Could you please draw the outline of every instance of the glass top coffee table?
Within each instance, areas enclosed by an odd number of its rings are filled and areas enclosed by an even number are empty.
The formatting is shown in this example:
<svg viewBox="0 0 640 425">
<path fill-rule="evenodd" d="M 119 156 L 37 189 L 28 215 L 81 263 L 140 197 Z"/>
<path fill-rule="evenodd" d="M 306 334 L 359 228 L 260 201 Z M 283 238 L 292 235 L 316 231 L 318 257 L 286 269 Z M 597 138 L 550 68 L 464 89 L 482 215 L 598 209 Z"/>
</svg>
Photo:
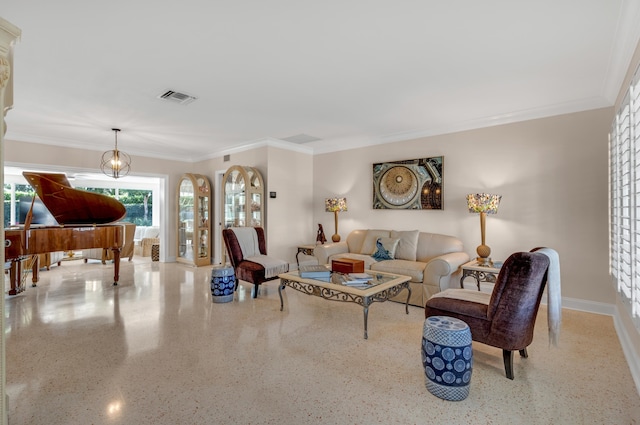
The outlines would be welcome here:
<svg viewBox="0 0 640 425">
<path fill-rule="evenodd" d="M 368 284 L 360 286 L 349 286 L 344 283 L 344 275 L 337 273 L 332 273 L 328 281 L 311 278 L 303 278 L 299 276 L 298 271 L 291 272 L 278 275 L 281 283 L 278 288 L 281 304 L 280 311 L 283 311 L 283 303 L 282 290 L 287 286 L 306 294 L 320 297 L 329 300 L 355 303 L 363 307 L 364 315 L 364 338 L 368 339 L 367 326 L 369 306 L 375 302 L 384 302 L 395 296 L 405 289 L 409 292 L 405 304 L 406 315 L 408 312 L 408 304 L 411 294 L 411 290 L 409 285 L 410 277 L 379 272 L 367 271 L 371 278 Z"/>
</svg>

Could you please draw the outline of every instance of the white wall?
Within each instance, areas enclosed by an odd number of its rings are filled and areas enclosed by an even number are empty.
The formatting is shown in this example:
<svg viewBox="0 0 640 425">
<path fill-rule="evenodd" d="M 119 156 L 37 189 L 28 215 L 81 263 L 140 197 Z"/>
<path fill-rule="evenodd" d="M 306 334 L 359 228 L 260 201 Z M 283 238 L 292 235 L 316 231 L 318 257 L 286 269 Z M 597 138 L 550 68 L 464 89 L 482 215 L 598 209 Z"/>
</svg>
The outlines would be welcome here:
<svg viewBox="0 0 640 425">
<path fill-rule="evenodd" d="M 613 108 L 597 110 L 408 141 L 314 156 L 314 222 L 322 222 L 328 234 L 333 233 L 333 214 L 324 212 L 324 199 L 336 195 L 347 196 L 348 211 L 340 214 L 340 234 L 344 238 L 351 229 L 374 228 L 405 230 L 414 229 L 457 236 L 463 241 L 467 252 L 475 257 L 475 248 L 480 242 L 479 216 L 467 213 L 465 196 L 469 193 L 486 192 L 503 195 L 498 214 L 487 216 L 487 243 L 492 249 L 493 259 L 504 259 L 515 251 L 527 251 L 538 246 L 552 247 L 559 252 L 561 260 L 563 297 L 610 304 L 615 303 L 614 289 L 608 274 L 608 133 L 613 115 Z M 372 163 L 402 160 L 432 156 L 444 156 L 444 210 L 372 210 Z"/>
<path fill-rule="evenodd" d="M 266 179 L 266 197 L 268 205 L 268 254 L 284 259 L 295 264 L 296 247 L 300 245 L 313 244 L 315 240 L 315 230 L 311 214 L 313 203 L 313 155 L 271 147 L 269 151 L 268 172 Z M 274 199 L 269 198 L 269 191 L 275 191 L 278 196 Z"/>
<path fill-rule="evenodd" d="M 216 171 L 225 170 L 234 165 L 251 166 L 257 168 L 262 175 L 265 186 L 265 211 L 266 219 L 264 225 L 267 242 L 267 254 L 295 263 L 296 245 L 314 243 L 316 237 L 311 215 L 313 199 L 312 193 L 313 161 L 312 154 L 265 145 L 248 151 L 232 153 L 228 162 L 223 162 L 222 157 L 200 162 L 194 165 L 197 172 L 207 175 L 214 183 Z M 221 208 L 221 194 L 217 193 L 214 197 L 216 208 Z M 275 200 L 268 196 L 271 191 L 277 192 Z"/>
</svg>

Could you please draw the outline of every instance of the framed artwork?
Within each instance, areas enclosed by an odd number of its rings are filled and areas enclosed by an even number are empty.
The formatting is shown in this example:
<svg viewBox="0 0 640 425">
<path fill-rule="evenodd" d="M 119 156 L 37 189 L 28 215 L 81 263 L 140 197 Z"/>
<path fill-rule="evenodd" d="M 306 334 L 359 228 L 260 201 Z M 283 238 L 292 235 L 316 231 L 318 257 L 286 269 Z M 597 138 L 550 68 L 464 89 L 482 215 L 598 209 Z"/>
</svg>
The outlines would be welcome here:
<svg viewBox="0 0 640 425">
<path fill-rule="evenodd" d="M 373 164 L 373 209 L 412 209 L 439 210 L 443 209 L 442 199 L 443 183 L 443 156 L 433 157 L 381 163 Z"/>
</svg>

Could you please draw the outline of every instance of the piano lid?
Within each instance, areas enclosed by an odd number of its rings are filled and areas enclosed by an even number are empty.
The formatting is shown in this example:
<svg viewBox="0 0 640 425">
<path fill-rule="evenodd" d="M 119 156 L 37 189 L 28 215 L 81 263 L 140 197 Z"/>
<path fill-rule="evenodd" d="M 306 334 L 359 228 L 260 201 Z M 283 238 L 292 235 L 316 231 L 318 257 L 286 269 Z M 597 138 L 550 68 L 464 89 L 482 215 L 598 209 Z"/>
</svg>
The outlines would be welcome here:
<svg viewBox="0 0 640 425">
<path fill-rule="evenodd" d="M 38 196 L 60 225 L 73 224 L 104 224 L 117 221 L 125 217 L 126 210 L 123 204 L 117 200 L 106 195 L 75 189 L 70 184 L 65 174 L 59 173 L 37 173 L 24 171 L 23 175 L 34 189 Z"/>
</svg>

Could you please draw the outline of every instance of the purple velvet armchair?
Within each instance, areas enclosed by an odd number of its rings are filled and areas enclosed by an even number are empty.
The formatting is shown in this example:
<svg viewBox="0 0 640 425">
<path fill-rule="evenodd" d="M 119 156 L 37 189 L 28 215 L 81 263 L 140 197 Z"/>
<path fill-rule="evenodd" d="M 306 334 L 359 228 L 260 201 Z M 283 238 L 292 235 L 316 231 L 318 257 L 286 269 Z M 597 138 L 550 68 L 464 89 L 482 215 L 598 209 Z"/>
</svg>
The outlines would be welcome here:
<svg viewBox="0 0 640 425">
<path fill-rule="evenodd" d="M 231 228 L 227 229 L 223 229 L 222 233 L 231 266 L 235 269 L 236 280 L 243 280 L 252 283 L 254 286 L 252 297 L 257 298 L 259 285 L 267 281 L 278 279 L 278 276 L 267 277 L 265 268 L 263 265 L 253 261 L 249 261 L 244 258 L 242 248 L 237 236 Z M 258 242 L 259 254 L 266 256 L 266 241 L 263 227 L 255 227 Z"/>
<path fill-rule="evenodd" d="M 428 300 L 425 307 L 425 317 L 436 316 L 448 316 L 460 319 L 469 325 L 473 340 L 502 349 L 504 365 L 507 378 L 514 379 L 513 370 L 513 351 L 518 351 L 525 359 L 528 355 L 526 348 L 532 343 L 535 321 L 547 279 L 546 275 L 550 260 L 545 254 L 533 252 L 519 252 L 511 255 L 502 266 L 492 293 L 488 294 L 466 289 L 449 289 L 435 295 Z"/>
</svg>

